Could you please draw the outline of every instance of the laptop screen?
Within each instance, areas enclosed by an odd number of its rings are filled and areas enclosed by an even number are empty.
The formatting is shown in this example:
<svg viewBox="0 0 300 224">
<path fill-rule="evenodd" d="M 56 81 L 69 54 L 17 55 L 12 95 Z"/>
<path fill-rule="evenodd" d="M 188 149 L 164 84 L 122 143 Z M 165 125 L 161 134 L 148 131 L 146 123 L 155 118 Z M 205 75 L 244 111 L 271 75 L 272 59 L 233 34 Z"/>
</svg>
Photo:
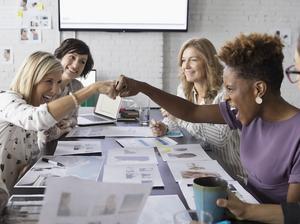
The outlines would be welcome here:
<svg viewBox="0 0 300 224">
<path fill-rule="evenodd" d="M 99 94 L 98 100 L 94 112 L 97 114 L 107 116 L 112 118 L 117 119 L 118 114 L 121 103 L 121 97 L 118 96 L 115 100 L 114 100 L 103 94 Z"/>
</svg>

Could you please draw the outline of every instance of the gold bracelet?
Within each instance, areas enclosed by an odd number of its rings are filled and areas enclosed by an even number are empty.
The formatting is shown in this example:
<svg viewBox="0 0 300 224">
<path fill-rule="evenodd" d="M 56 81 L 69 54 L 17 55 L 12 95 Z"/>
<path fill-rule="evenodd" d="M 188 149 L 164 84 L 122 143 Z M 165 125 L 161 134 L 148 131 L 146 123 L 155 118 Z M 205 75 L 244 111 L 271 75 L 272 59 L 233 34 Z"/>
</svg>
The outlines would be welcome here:
<svg viewBox="0 0 300 224">
<path fill-rule="evenodd" d="M 79 107 L 79 103 L 77 97 L 71 92 L 69 92 L 69 94 L 72 98 L 75 106 L 77 109 Z"/>
</svg>

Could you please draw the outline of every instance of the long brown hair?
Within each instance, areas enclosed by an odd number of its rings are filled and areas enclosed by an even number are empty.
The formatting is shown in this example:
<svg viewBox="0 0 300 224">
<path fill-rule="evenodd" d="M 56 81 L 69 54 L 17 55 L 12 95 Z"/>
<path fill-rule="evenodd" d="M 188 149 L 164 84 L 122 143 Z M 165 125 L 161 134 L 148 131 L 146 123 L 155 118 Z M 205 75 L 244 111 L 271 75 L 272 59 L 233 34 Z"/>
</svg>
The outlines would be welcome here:
<svg viewBox="0 0 300 224">
<path fill-rule="evenodd" d="M 193 102 L 193 91 L 194 84 L 187 81 L 184 72 L 181 68 L 182 64 L 182 57 L 183 53 L 186 49 L 190 47 L 194 48 L 201 53 L 206 63 L 205 68 L 206 81 L 207 87 L 205 95 L 205 100 L 212 101 L 215 97 L 221 88 L 222 84 L 223 67 L 219 61 L 217 57 L 217 53 L 215 48 L 213 44 L 209 40 L 205 38 L 201 38 L 199 39 L 195 38 L 187 41 L 183 44 L 179 52 L 178 57 L 178 64 L 180 68 L 179 72 L 179 76 L 183 87 L 183 91 L 185 96 L 188 100 Z"/>
</svg>

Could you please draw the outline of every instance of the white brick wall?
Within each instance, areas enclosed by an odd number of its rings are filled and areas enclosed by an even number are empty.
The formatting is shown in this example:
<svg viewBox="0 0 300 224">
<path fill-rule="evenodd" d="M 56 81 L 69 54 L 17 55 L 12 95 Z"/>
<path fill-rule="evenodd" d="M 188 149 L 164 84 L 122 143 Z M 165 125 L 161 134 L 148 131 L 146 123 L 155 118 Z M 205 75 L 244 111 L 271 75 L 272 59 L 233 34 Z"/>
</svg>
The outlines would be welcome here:
<svg viewBox="0 0 300 224">
<path fill-rule="evenodd" d="M 86 41 L 91 48 L 95 61 L 95 67 L 99 76 L 98 79 L 110 79 L 115 78 L 118 74 L 123 73 L 138 79 L 147 81 L 170 92 L 175 93 L 178 82 L 177 73 L 177 53 L 182 43 L 187 39 L 194 37 L 205 37 L 211 40 L 217 48 L 220 48 L 226 40 L 230 40 L 241 32 L 270 32 L 277 29 L 287 29 L 291 31 L 291 46 L 287 46 L 285 50 L 285 65 L 293 64 L 293 51 L 297 36 L 300 18 L 299 10 L 300 6 L 300 0 L 194 0 L 190 0 L 189 28 L 189 32 L 169 32 L 165 33 L 155 32 L 135 32 L 131 33 L 103 32 L 58 32 L 57 17 L 57 1 L 49 0 L 45 0 L 48 10 L 52 12 L 53 29 L 42 31 L 43 44 L 21 44 L 17 38 L 18 30 L 14 30 L 0 29 L 0 46 L 7 45 L 13 46 L 15 51 L 14 54 L 15 61 L 14 65 L 0 65 L 0 89 L 6 89 L 24 57 L 34 50 L 40 49 L 53 52 L 61 40 L 70 37 L 76 37 Z M 300 93 L 297 88 L 288 83 L 284 80 L 282 91 L 283 95 L 291 102 L 300 106 Z M 1 18 L 1 12 L 8 6 L 15 5 L 17 1 L 4 0 L 0 0 L 0 20 Z M 162 74 L 163 80 L 160 79 Z"/>
<path fill-rule="evenodd" d="M 300 18 L 299 10 L 300 8 L 300 0 L 294 0 L 228 0 L 224 1 L 220 0 L 190 0 L 189 28 L 189 32 L 185 33 L 164 33 L 164 40 L 164 89 L 175 94 L 178 82 L 177 75 L 177 53 L 182 43 L 187 39 L 194 37 L 205 37 L 211 40 L 217 48 L 221 47 L 225 41 L 230 40 L 241 32 L 270 32 L 279 29 L 287 29 L 291 31 L 291 46 L 286 46 L 284 50 L 285 58 L 285 66 L 290 65 L 293 61 L 293 57 L 296 39 L 297 38 Z M 291 85 L 285 78 L 282 88 L 282 94 L 286 99 L 296 105 L 300 106 L 300 93 L 296 87 Z"/>
</svg>

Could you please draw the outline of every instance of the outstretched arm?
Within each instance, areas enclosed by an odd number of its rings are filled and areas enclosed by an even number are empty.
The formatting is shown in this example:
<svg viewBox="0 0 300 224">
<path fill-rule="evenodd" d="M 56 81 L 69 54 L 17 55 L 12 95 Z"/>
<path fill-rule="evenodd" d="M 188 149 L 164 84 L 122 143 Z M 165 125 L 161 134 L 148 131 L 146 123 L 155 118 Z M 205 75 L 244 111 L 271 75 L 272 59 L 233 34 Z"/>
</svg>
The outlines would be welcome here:
<svg viewBox="0 0 300 224">
<path fill-rule="evenodd" d="M 99 81 L 97 82 L 79 90 L 74 93 L 73 94 L 79 104 L 91 96 L 96 93 L 100 93 L 105 94 L 114 99 L 115 98 L 117 94 L 115 90 L 115 81 Z M 72 96 L 65 96 L 53 101 L 52 101 L 48 103 L 48 110 L 57 121 L 59 121 L 63 118 L 73 110 L 74 110 L 75 105 L 74 100 Z"/>
<path fill-rule="evenodd" d="M 123 97 L 135 95 L 141 92 L 150 97 L 154 101 L 169 112 L 176 117 L 190 122 L 201 123 L 225 123 L 225 122 L 220 112 L 218 105 L 196 105 L 186 100 L 171 94 L 165 92 L 146 83 L 135 80 L 121 75 L 118 80 L 117 84 L 116 89 L 121 94 L 119 95 Z"/>
</svg>

